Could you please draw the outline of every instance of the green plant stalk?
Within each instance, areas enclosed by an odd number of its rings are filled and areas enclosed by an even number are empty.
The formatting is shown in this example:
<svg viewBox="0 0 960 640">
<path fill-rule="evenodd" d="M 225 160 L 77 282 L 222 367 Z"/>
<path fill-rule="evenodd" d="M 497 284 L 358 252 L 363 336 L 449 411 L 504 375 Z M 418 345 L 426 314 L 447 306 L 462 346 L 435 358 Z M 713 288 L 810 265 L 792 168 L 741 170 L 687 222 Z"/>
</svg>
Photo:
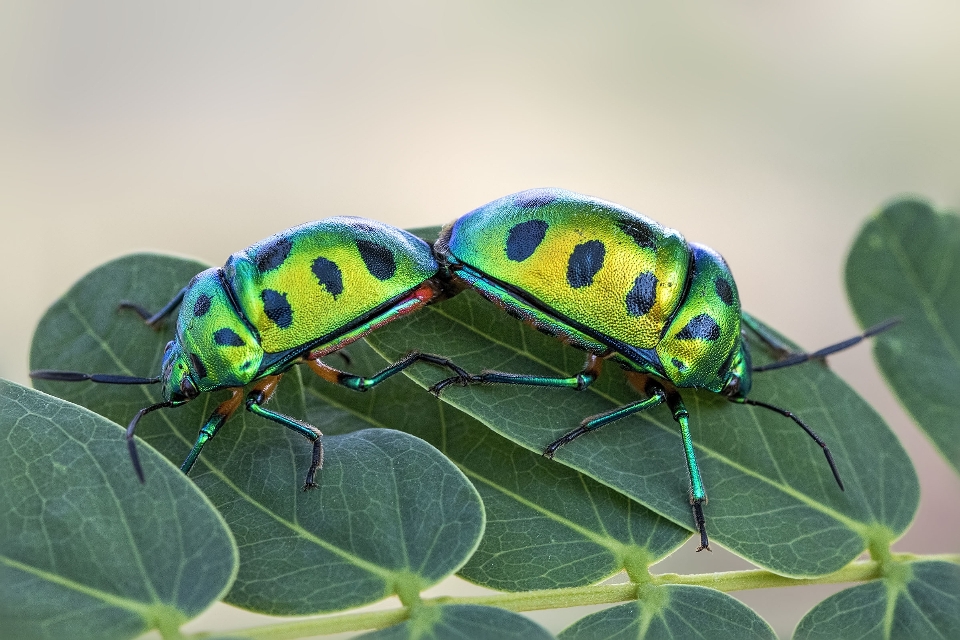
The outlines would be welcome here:
<svg viewBox="0 0 960 640">
<path fill-rule="evenodd" d="M 789 578 L 764 570 L 749 570 L 702 574 L 683 575 L 670 573 L 652 575 L 646 583 L 633 582 L 466 597 L 443 596 L 422 601 L 421 606 L 463 604 L 494 606 L 516 612 L 624 602 L 640 597 L 643 590 L 651 586 L 682 585 L 702 586 L 725 592 L 754 589 L 870 581 L 882 577 L 882 563 L 874 560 L 854 562 L 835 572 L 814 578 Z M 231 637 L 259 640 L 290 640 L 317 635 L 382 628 L 400 623 L 409 617 L 409 610 L 405 607 L 384 611 L 336 615 L 261 626 L 228 632 Z M 902 553 L 890 555 L 893 562 L 942 561 L 960 564 L 960 554 L 922 555 Z M 202 633 L 190 637 L 198 639 L 210 634 Z"/>
</svg>

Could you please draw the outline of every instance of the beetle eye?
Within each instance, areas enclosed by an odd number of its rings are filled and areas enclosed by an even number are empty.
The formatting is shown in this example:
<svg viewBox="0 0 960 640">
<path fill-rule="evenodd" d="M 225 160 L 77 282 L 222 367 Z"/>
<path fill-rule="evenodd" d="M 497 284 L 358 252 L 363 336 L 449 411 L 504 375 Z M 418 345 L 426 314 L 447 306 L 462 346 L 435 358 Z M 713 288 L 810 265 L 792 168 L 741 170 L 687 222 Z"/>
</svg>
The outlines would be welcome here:
<svg viewBox="0 0 960 640">
<path fill-rule="evenodd" d="M 180 390 L 181 394 L 187 398 L 192 399 L 196 397 L 199 393 L 196 387 L 188 376 L 186 376 L 181 380 Z"/>
<path fill-rule="evenodd" d="M 739 394 L 740 388 L 740 377 L 736 375 L 731 375 L 721 392 L 724 396 L 733 397 Z"/>
</svg>

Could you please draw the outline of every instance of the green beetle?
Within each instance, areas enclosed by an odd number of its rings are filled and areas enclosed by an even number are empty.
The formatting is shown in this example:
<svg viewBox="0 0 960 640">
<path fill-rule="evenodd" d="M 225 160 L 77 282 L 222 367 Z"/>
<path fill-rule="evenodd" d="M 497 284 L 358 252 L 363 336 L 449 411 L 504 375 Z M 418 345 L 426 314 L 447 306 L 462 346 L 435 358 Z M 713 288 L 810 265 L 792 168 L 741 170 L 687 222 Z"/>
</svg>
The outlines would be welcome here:
<svg viewBox="0 0 960 640">
<path fill-rule="evenodd" d="M 788 354 L 789 349 L 741 310 L 735 279 L 722 257 L 706 246 L 688 242 L 677 232 L 617 204 L 559 189 L 533 189 L 505 197 L 472 211 L 445 227 L 434 247 L 438 258 L 455 278 L 520 319 L 588 353 L 585 368 L 574 376 L 557 378 L 488 371 L 464 379 L 461 374 L 441 381 L 430 389 L 438 395 L 448 384 L 492 383 L 585 389 L 597 379 L 603 359 L 612 360 L 626 370 L 632 384 L 647 397 L 583 421 L 579 427 L 548 445 L 542 453 L 551 458 L 558 449 L 583 434 L 631 414 L 666 403 L 679 426 L 688 471 L 691 506 L 702 549 L 710 549 L 702 507 L 707 499 L 690 432 L 688 413 L 677 389 L 698 388 L 721 394 L 734 402 L 768 408 L 796 421 L 822 448 L 839 487 L 844 488 L 828 446 L 806 424 L 786 410 L 746 398 L 751 386 L 751 372 L 787 366 L 834 353 L 892 325 L 892 321 L 871 329 L 862 335 L 811 354 L 793 354 L 769 366 L 751 370 L 751 358 L 741 330 L 748 327 L 779 354 Z"/>
<path fill-rule="evenodd" d="M 467 374 L 444 358 L 415 351 L 372 377 L 363 377 L 337 370 L 320 360 L 374 330 L 444 296 L 444 286 L 429 244 L 407 232 L 377 221 L 351 217 L 334 217 L 290 228 L 231 256 L 223 268 L 212 268 L 198 274 L 156 315 L 130 302 L 120 306 L 133 309 L 153 328 L 179 308 L 175 338 L 166 346 L 160 376 L 153 378 L 48 370 L 31 371 L 32 378 L 73 382 L 85 380 L 111 384 L 161 384 L 163 401 L 140 410 L 131 421 L 125 434 L 137 476 L 144 478 L 133 438 L 137 423 L 145 414 L 160 408 L 182 405 L 203 393 L 223 389 L 232 389 L 231 397 L 219 405 L 205 423 L 181 469 L 188 474 L 204 446 L 243 402 L 247 410 L 289 428 L 313 442 L 313 458 L 305 479 L 304 489 L 316 487 L 315 477 L 324 457 L 320 431 L 311 425 L 265 408 L 282 374 L 297 363 L 304 363 L 325 380 L 364 392 L 420 360 L 449 368 L 461 378 Z M 254 383 L 244 402 L 243 386 Z"/>
</svg>

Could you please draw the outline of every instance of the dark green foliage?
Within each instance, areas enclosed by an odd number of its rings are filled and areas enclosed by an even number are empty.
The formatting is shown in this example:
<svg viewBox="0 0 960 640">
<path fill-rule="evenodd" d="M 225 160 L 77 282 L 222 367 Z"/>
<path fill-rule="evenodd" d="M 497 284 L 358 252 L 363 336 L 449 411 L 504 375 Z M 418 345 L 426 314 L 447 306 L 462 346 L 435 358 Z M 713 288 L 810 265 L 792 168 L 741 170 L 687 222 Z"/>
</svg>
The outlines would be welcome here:
<svg viewBox="0 0 960 640">
<path fill-rule="evenodd" d="M 834 595 L 815 606 L 800 622 L 794 636 L 795 640 L 832 640 L 836 638 L 851 640 L 911 640 L 919 638 L 940 638 L 947 639 L 960 637 L 960 567 L 950 563 L 925 561 L 894 566 L 884 579 L 849 588 Z"/>
<path fill-rule="evenodd" d="M 666 586 L 648 589 L 641 600 L 606 609 L 581 619 L 559 634 L 559 640 L 590 640 L 601 638 L 612 640 L 632 640 L 638 638 L 649 640 L 670 640 L 680 638 L 711 640 L 718 638 L 735 638 L 739 640 L 775 640 L 775 635 L 770 626 L 748 607 L 732 597 L 711 589 L 689 586 Z"/>
<path fill-rule="evenodd" d="M 960 219 L 955 215 L 935 212 L 927 203 L 916 200 L 900 200 L 886 207 L 864 226 L 849 255 L 846 267 L 847 292 L 862 327 L 896 316 L 903 319 L 898 327 L 875 338 L 874 355 L 884 376 L 905 407 L 954 468 L 960 473 L 960 392 L 960 234 Z"/>
<path fill-rule="evenodd" d="M 308 420 L 326 433 L 342 433 L 373 426 L 391 426 L 425 439 L 445 454 L 470 478 L 483 498 L 487 513 L 487 528 L 480 547 L 459 575 L 488 587 L 509 590 L 553 588 L 595 583 L 628 566 L 638 570 L 668 554 L 690 535 L 686 531 L 614 491 L 562 465 L 555 464 L 504 439 L 470 417 L 433 398 L 409 379 L 398 377 L 370 392 L 370 396 L 361 398 L 356 394 L 313 377 L 304 377 Z M 351 370 L 370 372 L 383 365 L 383 359 L 364 343 L 350 346 Z"/>
<path fill-rule="evenodd" d="M 105 639 L 134 637 L 155 626 L 174 629 L 223 597 L 237 570 L 237 549 L 223 519 L 204 496 L 175 468 L 147 447 L 140 457 L 152 483 L 143 487 L 131 473 L 121 428 L 85 409 L 5 381 L 0 381 L 0 572 L 0 636 L 17 640 L 75 638 Z"/>
<path fill-rule="evenodd" d="M 755 563 L 785 575 L 818 575 L 839 569 L 865 550 L 867 539 L 896 537 L 908 527 L 916 509 L 919 493 L 915 473 L 903 449 L 882 419 L 839 378 L 821 364 L 809 363 L 794 368 L 757 375 L 751 397 L 788 408 L 809 423 L 830 445 L 848 489 L 839 491 L 819 447 L 791 421 L 772 412 L 732 404 L 712 393 L 683 391 L 709 501 L 705 510 L 713 539 Z M 582 366 L 583 354 L 512 319 L 469 290 L 369 336 L 368 341 L 389 359 L 412 349 L 429 349 L 446 355 L 471 372 L 487 369 L 543 375 L 571 375 Z M 666 407 L 630 417 L 583 437 L 558 452 L 557 460 L 587 474 L 685 527 L 694 526 L 687 501 L 687 480 L 679 434 Z M 577 425 L 581 419 L 640 398 L 616 367 L 606 366 L 598 382 L 584 391 L 496 386 L 448 387 L 444 399 L 534 453 Z M 426 386 L 446 374 L 421 368 L 409 374 Z M 755 359 L 763 361 L 762 349 L 754 347 Z"/>
</svg>

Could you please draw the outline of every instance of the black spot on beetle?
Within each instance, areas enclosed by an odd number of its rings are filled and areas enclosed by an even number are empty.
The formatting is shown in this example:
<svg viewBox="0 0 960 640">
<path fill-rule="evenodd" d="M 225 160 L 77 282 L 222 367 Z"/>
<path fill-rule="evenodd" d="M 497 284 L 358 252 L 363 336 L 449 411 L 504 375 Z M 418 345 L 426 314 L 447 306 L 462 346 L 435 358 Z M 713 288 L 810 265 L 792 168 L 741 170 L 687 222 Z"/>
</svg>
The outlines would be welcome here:
<svg viewBox="0 0 960 640">
<path fill-rule="evenodd" d="M 687 365 L 681 361 L 676 358 L 672 358 L 671 361 L 674 367 L 680 371 L 684 371 L 687 369 Z"/>
<path fill-rule="evenodd" d="M 542 242 L 548 228 L 548 223 L 541 220 L 529 220 L 515 225 L 509 230 L 505 247 L 508 259 L 518 262 L 522 262 L 531 256 Z"/>
<path fill-rule="evenodd" d="M 556 200 L 556 196 L 553 192 L 543 189 L 532 189 L 517 194 L 515 201 L 515 206 L 522 209 L 527 209 L 540 207 L 548 204 Z"/>
<path fill-rule="evenodd" d="M 720 335 L 720 327 L 708 314 L 701 314 L 694 317 L 675 337 L 682 340 L 693 339 L 698 339 L 712 341 L 718 339 Z"/>
<path fill-rule="evenodd" d="M 201 294 L 196 301 L 193 310 L 194 317 L 201 317 L 210 311 L 211 303 L 211 297 L 205 294 Z"/>
<path fill-rule="evenodd" d="M 282 265 L 289 255 L 292 248 L 292 242 L 284 236 L 278 236 L 259 249 L 255 257 L 255 263 L 260 273 L 264 273 L 277 268 Z"/>
<path fill-rule="evenodd" d="M 626 305 L 628 313 L 632 316 L 640 316 L 644 315 L 650 311 L 656 302 L 656 287 L 658 282 L 656 276 L 651 272 L 644 272 L 637 277 L 632 288 L 628 293 L 626 297 Z"/>
<path fill-rule="evenodd" d="M 242 338 L 233 330 L 229 328 L 220 328 L 214 334 L 214 341 L 217 345 L 224 346 L 234 346 L 239 347 L 245 344 Z"/>
<path fill-rule="evenodd" d="M 623 220 L 616 223 L 619 229 L 632 238 L 639 247 L 654 250 L 656 249 L 656 235 L 654 231 L 650 226 L 639 221 L 627 220 Z"/>
<path fill-rule="evenodd" d="M 733 304 L 733 291 L 731 286 L 727 280 L 721 277 L 717 277 L 714 282 L 717 295 L 723 301 L 725 305 L 730 306 Z"/>
<path fill-rule="evenodd" d="M 274 322 L 280 328 L 288 328 L 292 323 L 293 310 L 287 300 L 287 294 L 278 292 L 270 289 L 266 289 L 261 292 L 261 298 L 264 304 L 264 311 L 268 318 Z"/>
<path fill-rule="evenodd" d="M 335 299 L 342 293 L 343 289 L 342 272 L 336 264 L 328 259 L 321 256 L 316 258 L 313 263 L 311 268 L 318 281 Z"/>
<path fill-rule="evenodd" d="M 574 288 L 580 288 L 591 285 L 594 277 L 603 265 L 605 254 L 605 246 L 600 240 L 592 240 L 576 245 L 569 258 L 566 277 L 570 286 Z"/>
<path fill-rule="evenodd" d="M 377 243 L 365 240 L 357 239 L 356 244 L 361 257 L 368 271 L 377 279 L 383 281 L 390 279 L 395 274 L 397 267 L 395 256 L 389 248 Z"/>
<path fill-rule="evenodd" d="M 201 359 L 194 353 L 190 353 L 190 357 L 191 363 L 198 376 L 201 378 L 207 377 L 207 370 Z"/>
</svg>

